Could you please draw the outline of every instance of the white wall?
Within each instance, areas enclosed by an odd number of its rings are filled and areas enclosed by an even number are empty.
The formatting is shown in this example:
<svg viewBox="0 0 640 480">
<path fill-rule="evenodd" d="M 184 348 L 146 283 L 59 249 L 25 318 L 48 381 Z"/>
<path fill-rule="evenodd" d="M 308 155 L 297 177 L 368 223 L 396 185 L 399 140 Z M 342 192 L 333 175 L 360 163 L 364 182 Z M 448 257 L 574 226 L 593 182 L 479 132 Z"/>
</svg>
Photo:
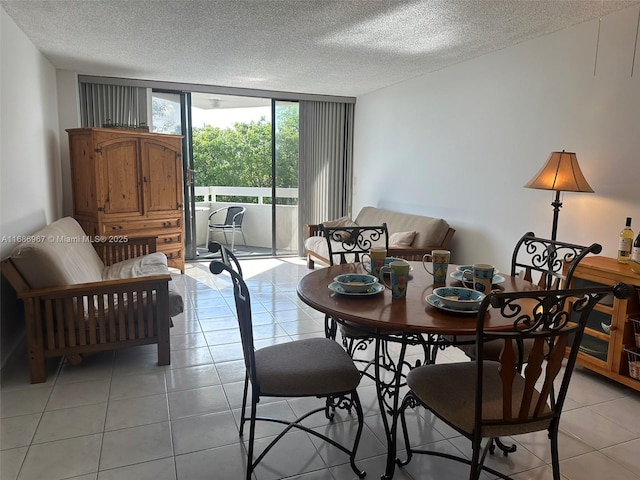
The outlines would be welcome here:
<svg viewBox="0 0 640 480">
<path fill-rule="evenodd" d="M 356 104 L 354 160 L 354 216 L 364 204 L 444 218 L 456 229 L 452 251 L 454 263 L 489 262 L 508 272 L 513 245 L 526 230 L 548 238 L 551 230 L 553 192 L 522 188 L 539 170 L 553 150 L 574 151 L 594 194 L 564 193 L 557 238 L 581 244 L 602 243 L 604 256 L 616 256 L 618 234 L 627 216 L 632 216 L 635 233 L 640 229 L 640 44 L 637 48 L 633 78 L 631 74 L 639 6 L 602 18 L 595 76 L 594 69 L 598 21 L 589 22 L 359 97 Z"/>
<path fill-rule="evenodd" d="M 62 185 L 59 148 L 56 79 L 55 69 L 16 25 L 4 10 L 0 8 L 0 218 L 0 258 L 6 257 L 16 243 L 12 237 L 32 233 L 46 224 L 60 217 L 62 213 Z M 2 363 L 6 359 L 25 328 L 13 293 L 3 280 L 2 285 L 0 328 Z"/>
</svg>

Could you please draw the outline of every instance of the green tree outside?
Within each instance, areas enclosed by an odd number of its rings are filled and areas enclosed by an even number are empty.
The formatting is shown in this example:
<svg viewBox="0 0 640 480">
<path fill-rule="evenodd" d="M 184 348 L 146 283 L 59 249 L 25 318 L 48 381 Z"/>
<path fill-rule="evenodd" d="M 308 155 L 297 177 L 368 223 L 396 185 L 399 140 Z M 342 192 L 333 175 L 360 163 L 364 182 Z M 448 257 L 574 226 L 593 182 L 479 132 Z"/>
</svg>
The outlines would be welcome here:
<svg viewBox="0 0 640 480">
<path fill-rule="evenodd" d="M 223 129 L 209 125 L 192 130 L 195 182 L 196 186 L 209 186 L 214 185 L 223 186 L 272 187 L 271 152 L 271 123 L 261 116 L 260 120 L 247 123 L 236 123 L 231 127 Z M 287 104 L 276 109 L 276 187 L 298 187 L 298 104 Z M 230 201 L 240 201 L 240 199 L 230 199 Z"/>
</svg>

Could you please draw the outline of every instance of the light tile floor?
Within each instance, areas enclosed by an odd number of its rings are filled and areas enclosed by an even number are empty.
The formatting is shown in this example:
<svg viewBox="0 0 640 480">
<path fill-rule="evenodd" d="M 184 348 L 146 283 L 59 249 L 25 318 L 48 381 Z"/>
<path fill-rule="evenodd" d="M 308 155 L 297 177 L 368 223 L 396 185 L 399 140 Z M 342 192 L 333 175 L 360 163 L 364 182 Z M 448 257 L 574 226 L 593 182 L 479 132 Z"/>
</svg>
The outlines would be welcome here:
<svg viewBox="0 0 640 480">
<path fill-rule="evenodd" d="M 185 296 L 186 312 L 173 320 L 171 366 L 158 367 L 155 347 L 139 347 L 89 356 L 79 367 L 51 360 L 46 384 L 29 385 L 23 353 L 19 352 L 3 369 L 0 402 L 0 479 L 5 480 L 146 480 L 236 480 L 244 478 L 246 447 L 237 433 L 244 372 L 229 280 L 211 275 L 207 263 L 190 263 L 186 275 L 174 275 L 174 280 Z M 573 377 L 568 400 L 561 422 L 560 451 L 563 480 L 584 480 L 611 478 L 619 480 L 640 480 L 640 394 L 578 367 Z M 302 304 L 296 297 L 296 282 L 309 271 L 302 260 L 243 260 L 243 267 L 253 302 L 256 345 L 260 346 L 323 334 L 323 315 Z M 288 433 L 255 472 L 255 479 L 347 480 L 355 477 L 345 455 L 303 432 Z M 506 457 L 498 455 L 489 458 L 487 463 L 522 480 L 552 479 L 548 441 L 544 433 L 516 437 L 518 451 Z M 367 418 L 357 462 L 368 473 L 367 478 L 379 478 L 384 469 L 384 438 L 373 383 L 363 380 L 359 390 Z M 411 438 L 443 451 L 468 453 L 470 443 L 420 409 L 410 415 Z M 397 470 L 394 478 L 406 480 L 466 478 L 468 467 L 435 457 L 416 456 L 406 468 Z M 316 401 L 307 399 L 271 400 L 259 406 L 263 413 L 291 418 Z M 351 440 L 354 420 L 343 414 L 329 427 L 321 416 L 307 423 L 314 428 L 330 432 L 334 438 Z M 257 451 L 278 431 L 272 424 L 257 427 Z M 458 350 L 451 348 L 439 353 L 439 362 L 466 360 Z"/>
</svg>

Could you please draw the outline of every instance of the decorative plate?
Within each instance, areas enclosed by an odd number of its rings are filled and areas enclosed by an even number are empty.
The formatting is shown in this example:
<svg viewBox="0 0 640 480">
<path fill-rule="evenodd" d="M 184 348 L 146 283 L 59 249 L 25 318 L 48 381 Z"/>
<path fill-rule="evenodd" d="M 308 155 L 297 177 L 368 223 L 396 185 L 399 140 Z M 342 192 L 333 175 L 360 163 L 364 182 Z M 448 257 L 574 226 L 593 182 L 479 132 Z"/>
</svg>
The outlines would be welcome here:
<svg viewBox="0 0 640 480">
<path fill-rule="evenodd" d="M 499 275 L 494 275 L 492 281 L 493 284 L 499 284 L 505 282 L 505 278 Z M 450 276 L 456 280 L 462 282 L 462 272 L 460 271 L 456 271 L 450 274 Z"/>
<path fill-rule="evenodd" d="M 441 301 L 435 294 L 429 294 L 425 299 L 428 304 L 441 310 L 454 313 L 467 314 L 477 314 L 478 309 L 468 310 L 459 310 L 447 307 Z"/>
<path fill-rule="evenodd" d="M 378 294 L 385 290 L 385 286 L 379 283 L 373 284 L 367 291 L 363 292 L 349 292 L 344 289 L 338 282 L 333 282 L 328 285 L 329 289 L 334 292 L 342 295 L 353 296 L 369 296 Z"/>
</svg>

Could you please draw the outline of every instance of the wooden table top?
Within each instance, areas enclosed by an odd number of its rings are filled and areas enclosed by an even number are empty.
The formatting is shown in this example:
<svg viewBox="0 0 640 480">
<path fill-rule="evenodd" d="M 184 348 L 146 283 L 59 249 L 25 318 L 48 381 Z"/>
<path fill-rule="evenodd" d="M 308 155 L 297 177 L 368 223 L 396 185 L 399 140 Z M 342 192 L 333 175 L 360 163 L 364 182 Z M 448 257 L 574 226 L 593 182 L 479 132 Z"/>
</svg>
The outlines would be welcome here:
<svg viewBox="0 0 640 480">
<path fill-rule="evenodd" d="M 411 273 L 412 277 L 408 283 L 406 299 L 392 299 L 390 290 L 368 296 L 353 296 L 341 295 L 330 290 L 328 286 L 337 275 L 345 273 L 367 273 L 360 263 L 338 265 L 314 270 L 300 280 L 297 287 L 298 296 L 305 303 L 317 310 L 335 317 L 361 325 L 380 329 L 382 334 L 385 331 L 453 335 L 474 335 L 476 331 L 476 315 L 443 311 L 428 304 L 425 298 L 432 293 L 434 286 L 432 276 L 426 272 L 421 262 L 410 262 L 413 268 Z M 537 286 L 519 278 L 500 273 L 505 280 L 502 284 L 494 285 L 494 289 L 507 292 L 540 290 Z M 500 329 L 512 323 L 501 316 L 489 314 L 487 329 Z M 449 265 L 446 286 L 463 286 L 460 282 L 448 275 L 456 270 L 456 265 Z"/>
</svg>

